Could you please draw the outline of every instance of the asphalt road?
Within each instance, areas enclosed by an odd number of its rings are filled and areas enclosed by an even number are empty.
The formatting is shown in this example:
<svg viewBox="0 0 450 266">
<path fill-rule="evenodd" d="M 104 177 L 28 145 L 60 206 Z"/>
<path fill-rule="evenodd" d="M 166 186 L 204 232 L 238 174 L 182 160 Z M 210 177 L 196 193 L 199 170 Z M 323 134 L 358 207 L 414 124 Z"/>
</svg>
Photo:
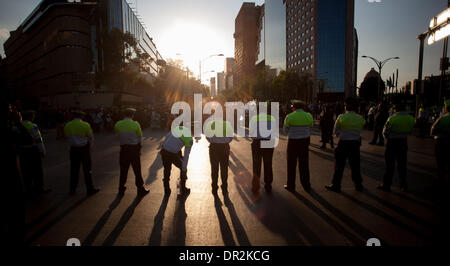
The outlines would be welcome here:
<svg viewBox="0 0 450 266">
<path fill-rule="evenodd" d="M 118 139 L 111 133 L 97 134 L 93 153 L 93 173 L 95 185 L 101 188 L 101 192 L 91 197 L 86 197 L 84 183 L 81 175 L 77 196 L 69 197 L 69 173 L 68 146 L 65 140 L 55 141 L 53 131 L 43 135 L 49 152 L 44 161 L 46 187 L 52 187 L 52 192 L 29 201 L 27 219 L 27 242 L 31 245 L 54 246 L 64 246 L 69 238 L 79 238 L 83 245 L 182 246 L 231 246 L 240 245 L 273 246 L 296 245 L 330 246 L 365 245 L 369 238 L 379 238 L 384 245 L 406 245 L 419 246 L 433 244 L 440 224 L 440 218 L 432 201 L 431 185 L 436 172 L 431 139 L 410 138 L 408 173 L 410 191 L 402 194 L 398 187 L 398 178 L 394 178 L 393 193 L 388 193 L 374 189 L 384 175 L 384 147 L 367 145 L 372 134 L 365 131 L 361 153 L 361 167 L 366 191 L 362 193 L 356 192 L 351 181 L 349 168 L 344 173 L 342 193 L 338 194 L 326 190 L 324 186 L 329 184 L 333 175 L 334 163 L 333 150 L 319 150 L 320 139 L 318 130 L 314 128 L 310 150 L 310 164 L 312 193 L 308 194 L 302 189 L 298 177 L 295 195 L 284 190 L 283 186 L 286 181 L 286 138 L 282 137 L 274 155 L 274 174 L 273 195 L 266 195 L 263 190 L 259 196 L 254 196 L 251 191 L 251 180 L 252 172 L 250 142 L 244 138 L 236 138 L 232 143 L 229 172 L 229 198 L 225 198 L 220 191 L 218 197 L 212 196 L 211 189 L 208 143 L 204 138 L 194 144 L 188 168 L 188 184 L 192 193 L 184 200 L 178 199 L 173 191 L 169 198 L 165 198 L 162 183 L 163 170 L 158 148 L 166 132 L 145 130 L 141 161 L 144 181 L 151 194 L 141 199 L 136 197 L 133 173 L 130 169 L 126 195 L 122 198 L 116 198 L 119 180 Z M 171 188 L 175 192 L 179 171 L 174 167 L 172 171 Z"/>
</svg>

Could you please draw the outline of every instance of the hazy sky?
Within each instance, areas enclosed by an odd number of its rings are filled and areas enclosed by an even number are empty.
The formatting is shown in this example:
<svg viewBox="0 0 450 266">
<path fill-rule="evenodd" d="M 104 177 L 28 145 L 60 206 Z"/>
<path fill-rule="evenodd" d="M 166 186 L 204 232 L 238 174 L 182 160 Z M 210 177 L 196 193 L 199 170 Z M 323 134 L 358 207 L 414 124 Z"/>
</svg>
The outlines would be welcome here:
<svg viewBox="0 0 450 266">
<path fill-rule="evenodd" d="M 138 11 L 148 28 L 150 34 L 164 58 L 178 58 L 184 60 L 187 66 L 197 74 L 199 60 L 213 54 L 223 53 L 227 57 L 234 57 L 234 20 L 244 0 L 138 0 L 137 5 Z M 355 26 L 358 32 L 359 40 L 358 87 L 366 73 L 374 66 L 372 61 L 360 57 L 366 55 L 381 59 L 396 56 L 400 56 L 400 60 L 390 61 L 383 69 L 383 78 L 385 79 L 399 68 L 399 86 L 417 77 L 419 44 L 416 36 L 427 29 L 430 19 L 445 9 L 447 5 L 447 0 L 383 0 L 379 3 L 371 3 L 367 0 L 355 0 Z M 0 0 L 0 42 L 2 43 L 7 39 L 9 30 L 14 30 L 27 16 L 41 0 Z M 424 75 L 439 74 L 439 59 L 442 55 L 442 41 L 431 46 L 426 45 L 424 57 Z M 203 70 L 222 70 L 223 58 L 212 58 L 203 62 Z M 137 0 L 127 0 L 135 6 Z M 258 0 L 257 4 L 263 3 L 263 0 Z M 0 51 L 3 55 L 3 46 Z"/>
</svg>

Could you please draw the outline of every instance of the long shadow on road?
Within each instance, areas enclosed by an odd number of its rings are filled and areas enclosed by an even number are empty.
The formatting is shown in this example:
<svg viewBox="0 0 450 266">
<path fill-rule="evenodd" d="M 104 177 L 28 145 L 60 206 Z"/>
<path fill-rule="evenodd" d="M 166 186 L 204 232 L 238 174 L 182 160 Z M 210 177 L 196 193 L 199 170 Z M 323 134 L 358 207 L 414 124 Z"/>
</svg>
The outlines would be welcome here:
<svg viewBox="0 0 450 266">
<path fill-rule="evenodd" d="M 116 226 L 113 230 L 108 236 L 103 243 L 104 246 L 110 246 L 114 245 L 115 242 L 125 227 L 126 225 L 133 215 L 136 208 L 138 206 L 142 199 L 142 197 L 138 196 L 137 196 L 132 203 L 127 209 L 124 213 Z"/>
<path fill-rule="evenodd" d="M 250 246 L 251 244 L 246 233 L 244 228 L 238 216 L 234 207 L 234 205 L 227 194 L 225 194 L 224 197 L 224 203 L 227 208 L 230 215 L 231 221 L 239 243 L 239 245 L 244 246 Z"/>
<path fill-rule="evenodd" d="M 163 223 L 165 215 L 165 211 L 166 211 L 169 199 L 169 197 L 165 196 L 157 213 L 154 219 L 154 223 L 152 231 L 150 236 L 148 245 L 151 246 L 160 246 L 162 243 L 162 237 Z"/>
<path fill-rule="evenodd" d="M 225 246 L 236 246 L 236 244 L 233 237 L 232 231 L 228 223 L 225 215 L 222 209 L 222 205 L 223 205 L 220 199 L 216 193 L 214 196 L 214 203 L 216 212 L 218 217 L 220 229 L 223 241 Z"/>
<path fill-rule="evenodd" d="M 346 198 L 366 210 L 378 216 L 403 229 L 422 239 L 427 240 L 431 239 L 429 235 L 426 235 L 409 225 L 390 215 L 375 207 L 356 199 L 348 194 L 344 192 L 340 193 Z"/>
<path fill-rule="evenodd" d="M 321 205 L 331 213 L 345 223 L 346 225 L 357 233 L 364 239 L 376 238 L 381 239 L 380 237 L 376 237 L 378 236 L 370 230 L 366 228 L 360 224 L 340 210 L 335 207 L 327 201 L 321 196 L 315 192 L 311 190 L 311 196 Z"/>
<path fill-rule="evenodd" d="M 341 225 L 336 221 L 333 219 L 323 211 L 306 198 L 301 195 L 297 192 L 296 193 L 295 191 L 294 196 L 302 202 L 310 209 L 336 230 L 336 231 L 340 233 L 352 244 L 357 246 L 361 246 L 366 244 L 366 241 L 356 235 Z"/>
<path fill-rule="evenodd" d="M 152 164 L 149 169 L 149 174 L 147 179 L 145 182 L 146 185 L 149 185 L 155 181 L 156 181 L 158 172 L 163 166 L 162 161 L 159 155 L 159 153 L 157 153 L 155 158 Z"/>
<path fill-rule="evenodd" d="M 42 227 L 39 229 L 29 237 L 27 238 L 26 242 L 29 246 L 30 245 L 34 242 L 41 236 L 44 234 L 55 225 L 59 222 L 70 213 L 73 211 L 85 202 L 88 198 L 86 197 L 77 201 L 70 206 L 61 213 L 47 223 Z"/>
<path fill-rule="evenodd" d="M 320 238 L 304 223 L 295 215 L 289 207 L 291 205 L 279 194 L 273 191 L 273 195 L 269 197 L 255 197 L 251 191 L 249 185 L 252 175 L 238 159 L 235 155 L 231 152 L 234 163 L 230 162 L 230 168 L 234 175 L 236 188 L 247 207 L 267 229 L 283 237 L 288 245 L 322 245 L 324 244 Z M 300 235 L 307 240 L 305 242 L 300 236 Z"/>
<path fill-rule="evenodd" d="M 171 236 L 168 242 L 168 246 L 185 246 L 186 240 L 186 224 L 187 214 L 185 209 L 185 205 L 187 198 L 188 197 L 182 197 L 177 199 L 172 227 L 174 231 L 173 231 Z"/>
<path fill-rule="evenodd" d="M 107 211 L 104 213 L 83 242 L 83 246 L 89 246 L 93 243 L 100 232 L 109 219 L 112 213 L 119 205 L 123 197 L 119 196 L 118 195 L 110 205 Z"/>
</svg>

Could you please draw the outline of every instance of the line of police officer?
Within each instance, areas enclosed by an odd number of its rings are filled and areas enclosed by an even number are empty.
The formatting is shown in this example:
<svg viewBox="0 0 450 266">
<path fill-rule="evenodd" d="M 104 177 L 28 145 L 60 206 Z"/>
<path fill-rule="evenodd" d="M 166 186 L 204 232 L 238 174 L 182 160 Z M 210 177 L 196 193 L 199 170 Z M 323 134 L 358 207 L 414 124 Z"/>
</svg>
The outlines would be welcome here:
<svg viewBox="0 0 450 266">
<path fill-rule="evenodd" d="M 364 191 L 360 168 L 361 131 L 366 122 L 357 112 L 358 106 L 357 100 L 349 97 L 345 102 L 345 113 L 338 116 L 335 123 L 334 132 L 339 139 L 338 145 L 335 151 L 335 167 L 332 184 L 326 187 L 329 191 L 340 192 L 343 173 L 348 159 L 356 191 Z M 301 101 L 293 101 L 292 106 L 293 112 L 287 115 L 284 124 L 288 134 L 287 157 L 287 184 L 283 187 L 290 192 L 295 191 L 296 168 L 298 163 L 301 184 L 307 193 L 311 189 L 309 165 L 309 152 L 311 128 L 315 125 L 312 115 L 306 111 L 306 104 Z M 405 106 L 400 104 L 395 106 L 395 114 L 389 118 L 384 127 L 383 134 L 387 141 L 385 154 L 386 170 L 383 183 L 377 188 L 386 191 L 390 191 L 396 163 L 402 191 L 407 191 L 407 138 L 415 124 L 414 118 L 405 111 Z M 92 164 L 90 151 L 94 141 L 93 131 L 90 125 L 82 120 L 84 113 L 80 111 L 73 111 L 73 120 L 66 124 L 64 131 L 70 143 L 70 194 L 75 195 L 79 178 L 79 170 L 82 165 L 88 195 L 93 195 L 100 190 L 93 185 L 92 176 Z M 120 140 L 120 164 L 119 195 L 125 195 L 127 175 L 131 164 L 135 175 L 135 182 L 139 196 L 144 196 L 150 192 L 145 188 L 141 172 L 140 156 L 142 145 L 142 131 L 139 123 L 133 120 L 135 109 L 129 108 L 123 111 L 124 119 L 116 123 L 115 131 Z M 33 123 L 34 112 L 23 112 L 24 119 L 18 125 L 17 131 L 22 133 L 22 139 L 19 143 L 19 155 L 27 188 L 42 193 L 49 192 L 43 188 L 43 174 L 41 157 L 45 156 L 45 148 L 37 125 Z M 193 142 L 189 129 L 180 125 L 166 136 L 160 152 L 164 168 L 163 186 L 166 195 L 170 195 L 171 191 L 169 184 L 172 164 L 181 169 L 178 196 L 189 195 L 190 189 L 186 187 L 187 175 L 187 166 Z M 221 119 L 216 119 L 207 124 L 205 133 L 210 144 L 209 150 L 211 169 L 212 193 L 217 194 L 219 169 L 222 183 L 221 187 L 224 194 L 228 193 L 228 170 L 230 150 L 230 143 L 233 139 L 233 129 L 230 123 Z M 253 136 L 251 145 L 253 168 L 252 190 L 255 194 L 259 192 L 260 184 L 261 166 L 264 165 L 264 186 L 267 193 L 271 193 L 273 178 L 272 161 L 275 147 L 263 147 L 260 142 L 270 140 L 272 136 L 262 136 L 259 131 L 262 126 L 270 131 L 276 122 L 272 114 L 260 113 L 250 120 L 250 127 L 258 130 Z M 448 180 L 449 172 L 450 100 L 445 101 L 446 112 L 432 127 L 431 135 L 435 136 L 439 180 Z M 182 148 L 186 149 L 182 155 Z"/>
</svg>

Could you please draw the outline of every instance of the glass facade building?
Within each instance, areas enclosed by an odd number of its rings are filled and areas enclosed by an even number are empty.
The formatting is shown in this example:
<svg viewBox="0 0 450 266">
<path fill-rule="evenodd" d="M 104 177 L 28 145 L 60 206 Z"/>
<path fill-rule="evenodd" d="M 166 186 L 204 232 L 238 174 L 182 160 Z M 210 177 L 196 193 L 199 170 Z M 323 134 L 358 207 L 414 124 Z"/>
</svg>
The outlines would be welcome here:
<svg viewBox="0 0 450 266">
<path fill-rule="evenodd" d="M 355 95 L 356 81 L 357 50 L 358 48 L 354 26 L 354 0 L 285 0 L 286 12 L 286 68 L 295 69 L 301 72 L 312 74 L 315 83 L 314 96 L 323 93 L 339 94 L 347 96 Z M 269 49 L 266 40 L 266 51 Z"/>
<path fill-rule="evenodd" d="M 107 0 L 108 29 L 111 30 L 116 28 L 124 32 L 129 32 L 134 36 L 138 43 L 140 49 L 148 54 L 152 58 L 154 59 L 151 65 L 151 71 L 155 76 L 158 72 L 157 60 L 162 60 L 162 57 L 159 53 L 153 41 L 149 36 L 141 22 L 139 20 L 135 13 L 129 5 L 126 0 Z"/>
<path fill-rule="evenodd" d="M 286 70 L 286 7 L 283 0 L 266 0 L 265 3 L 264 13 L 265 45 L 265 63 L 268 68 L 277 70 L 277 74 L 282 70 Z"/>
<path fill-rule="evenodd" d="M 346 0 L 318 0 L 317 17 L 317 75 L 318 79 L 327 80 L 328 88 L 325 88 L 326 92 L 344 92 L 345 88 L 346 40 Z"/>
</svg>

